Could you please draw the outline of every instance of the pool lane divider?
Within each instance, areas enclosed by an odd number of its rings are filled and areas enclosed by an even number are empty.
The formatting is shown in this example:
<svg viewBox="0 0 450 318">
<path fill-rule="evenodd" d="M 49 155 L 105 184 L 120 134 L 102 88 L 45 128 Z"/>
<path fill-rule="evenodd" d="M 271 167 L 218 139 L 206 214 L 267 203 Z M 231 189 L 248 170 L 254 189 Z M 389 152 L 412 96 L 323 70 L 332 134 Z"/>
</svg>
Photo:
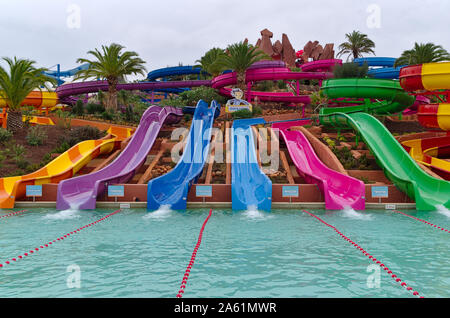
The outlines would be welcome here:
<svg viewBox="0 0 450 318">
<path fill-rule="evenodd" d="M 11 217 L 17 215 L 27 212 L 29 211 L 27 210 L 23 210 L 14 212 L 4 215 L 0 216 L 0 219 L 5 218 Z"/>
<path fill-rule="evenodd" d="M 398 283 L 413 295 L 417 297 L 424 298 L 424 297 L 419 295 L 419 292 L 416 291 L 405 282 L 403 281 L 395 274 L 383 263 L 378 259 L 374 257 L 359 245 L 346 236 L 335 227 L 329 224 L 323 220 L 319 217 L 305 210 L 301 210 L 305 213 L 315 218 L 322 223 L 327 226 L 331 228 L 339 235 L 345 240 L 351 244 L 363 254 L 367 257 L 372 261 L 378 265 L 389 275 L 394 279 L 396 283 Z"/>
<path fill-rule="evenodd" d="M 186 288 L 187 282 L 192 268 L 195 262 L 196 256 L 202 241 L 203 233 L 204 229 L 210 218 L 212 214 L 212 209 L 211 209 L 208 216 L 205 220 L 201 229 L 200 232 L 197 243 L 192 254 L 191 259 L 188 265 L 186 270 L 181 284 L 180 289 L 176 297 L 177 298 L 182 298 L 184 291 Z"/>
<path fill-rule="evenodd" d="M 34 254 L 40 250 L 47 248 L 51 246 L 55 243 L 60 242 L 69 237 L 80 232 L 81 231 L 91 227 L 98 224 L 99 223 L 120 212 L 122 210 L 118 210 L 101 218 L 96 221 L 81 227 L 73 231 L 63 235 L 60 237 L 40 246 L 30 250 L 30 251 L 11 259 L 4 262 L 5 263 L 0 263 L 0 269 L 2 269 L 7 265 L 13 264 L 13 263 L 25 258 Z"/>
<path fill-rule="evenodd" d="M 417 221 L 421 222 L 430 226 L 434 228 L 445 232 L 450 233 L 450 230 L 444 228 L 440 226 L 438 226 L 425 220 L 415 217 L 400 211 L 393 211 L 393 212 L 404 215 Z"/>
</svg>

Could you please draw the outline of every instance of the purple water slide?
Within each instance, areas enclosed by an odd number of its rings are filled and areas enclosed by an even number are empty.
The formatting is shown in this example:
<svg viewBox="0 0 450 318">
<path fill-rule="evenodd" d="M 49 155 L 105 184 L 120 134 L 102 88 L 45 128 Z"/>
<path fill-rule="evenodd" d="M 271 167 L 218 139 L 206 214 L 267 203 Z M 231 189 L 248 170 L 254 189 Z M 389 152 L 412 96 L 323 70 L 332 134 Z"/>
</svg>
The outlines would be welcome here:
<svg viewBox="0 0 450 318">
<path fill-rule="evenodd" d="M 63 102 L 67 102 L 72 101 L 71 96 L 90 93 L 95 93 L 99 91 L 108 91 L 108 85 L 107 81 L 91 81 L 89 82 L 80 82 L 62 85 L 56 89 L 59 99 Z M 192 81 L 179 81 L 157 82 L 145 82 L 135 83 L 119 84 L 117 87 L 118 90 L 152 90 L 170 88 L 185 88 L 190 87 L 211 86 L 211 80 L 194 80 Z"/>
<path fill-rule="evenodd" d="M 329 59 L 327 60 L 319 60 L 306 63 L 300 66 L 303 72 L 308 72 L 327 71 L 332 71 L 336 64 L 337 65 L 342 65 L 342 60 L 340 59 Z"/>
<path fill-rule="evenodd" d="M 174 123 L 180 120 L 182 115 L 182 109 L 170 107 L 161 108 L 156 105 L 147 109 L 142 118 L 139 126 L 133 136 L 128 145 L 115 161 L 103 169 L 97 172 L 63 181 L 58 185 L 57 202 L 57 210 L 65 210 L 70 208 L 84 210 L 95 209 L 97 197 L 105 192 L 108 185 L 121 184 L 127 183 L 136 173 L 144 163 L 164 123 Z"/>
<path fill-rule="evenodd" d="M 333 77 L 331 72 L 292 72 L 287 68 L 280 65 L 278 67 L 260 68 L 259 67 L 250 69 L 246 72 L 246 83 L 270 80 L 306 80 L 316 79 L 321 80 Z M 270 102 L 298 103 L 309 104 L 311 101 L 310 96 L 306 95 L 296 95 L 290 92 L 266 92 L 250 91 L 250 97 L 253 101 L 257 96 L 259 100 L 263 102 Z M 225 87 L 228 86 L 235 85 L 237 82 L 236 72 L 220 75 L 212 80 L 212 87 L 219 90 L 220 93 L 226 96 L 230 96 L 230 89 Z M 262 65 L 267 66 L 266 64 L 260 64 Z"/>
<path fill-rule="evenodd" d="M 296 122 L 290 122 L 276 123 L 272 125 L 272 129 L 278 129 L 286 144 L 291 158 L 294 163 L 299 174 L 310 184 L 317 184 L 323 194 L 325 199 L 326 209 L 331 210 L 341 210 L 345 208 L 352 208 L 356 210 L 365 210 L 365 186 L 362 181 L 340 173 L 329 168 L 319 159 L 308 140 L 301 131 L 293 130 L 289 128 L 293 126 L 301 126 L 307 124 L 309 121 L 300 121 Z"/>
</svg>

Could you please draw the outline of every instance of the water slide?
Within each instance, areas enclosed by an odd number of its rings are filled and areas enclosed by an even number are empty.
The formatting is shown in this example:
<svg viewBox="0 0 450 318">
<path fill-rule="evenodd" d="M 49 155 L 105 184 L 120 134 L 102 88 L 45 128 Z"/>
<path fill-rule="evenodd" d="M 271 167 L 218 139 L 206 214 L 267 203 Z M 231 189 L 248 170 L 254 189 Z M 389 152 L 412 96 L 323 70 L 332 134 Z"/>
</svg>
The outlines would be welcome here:
<svg viewBox="0 0 450 318">
<path fill-rule="evenodd" d="M 233 210 L 238 210 L 257 209 L 267 211 L 271 211 L 272 193 L 272 182 L 261 170 L 257 160 L 255 139 L 253 135 L 252 126 L 255 125 L 266 124 L 265 120 L 261 118 L 253 119 L 234 120 L 231 139 L 232 163 L 232 206 Z"/>
<path fill-rule="evenodd" d="M 394 66 L 396 58 L 383 57 L 366 57 L 364 58 L 356 58 L 353 62 L 361 66 L 365 64 L 369 65 L 369 69 L 368 76 L 379 79 L 398 79 L 400 71 L 403 66 L 395 67 Z"/>
<path fill-rule="evenodd" d="M 55 92 L 36 91 L 32 91 L 27 97 L 21 104 L 23 106 L 32 106 L 40 110 L 49 110 L 54 107 L 58 104 L 58 96 Z M 0 108 L 7 107 L 7 101 L 0 94 Z"/>
<path fill-rule="evenodd" d="M 331 98 L 362 98 L 366 101 L 365 105 L 336 108 L 322 108 L 320 115 L 320 120 L 322 124 L 339 128 L 352 128 L 360 134 L 388 178 L 401 190 L 416 201 L 417 210 L 435 210 L 437 206 L 450 207 L 450 182 L 434 178 L 425 172 L 405 150 L 382 123 L 367 113 L 378 114 L 391 114 L 395 112 L 400 112 L 414 103 L 414 98 L 403 91 L 399 82 L 379 79 L 337 79 L 325 81 L 322 87 L 324 94 Z"/>
<path fill-rule="evenodd" d="M 441 177 L 450 182 L 450 159 L 439 159 L 442 158 L 450 158 L 450 135 L 447 136 L 421 139 L 410 140 L 402 142 L 403 146 L 416 161 L 428 167 Z"/>
<path fill-rule="evenodd" d="M 90 64 L 86 63 L 79 66 L 75 68 L 69 70 L 63 71 L 60 70 L 60 64 L 57 64 L 57 70 L 55 71 L 48 71 L 44 72 L 45 75 L 53 78 L 57 81 L 58 85 L 60 85 L 64 84 L 64 82 L 61 78 L 71 77 L 75 76 L 78 72 L 82 70 L 86 70 L 89 68 Z"/>
<path fill-rule="evenodd" d="M 158 178 L 151 180 L 148 185 L 147 206 L 150 211 L 156 210 L 163 206 L 169 206 L 174 210 L 186 210 L 187 198 L 191 185 L 194 184 L 202 173 L 209 154 L 212 130 L 216 112 L 220 107 L 214 100 L 209 109 L 207 103 L 203 101 L 199 101 L 194 114 L 192 124 L 182 156 L 174 169 L 168 173 Z"/>
<path fill-rule="evenodd" d="M 400 73 L 400 83 L 404 89 L 410 92 L 418 91 L 437 95 L 437 98 L 443 101 L 442 96 L 447 101 L 440 104 L 431 104 L 429 103 L 419 106 L 418 115 L 418 119 L 421 125 L 429 129 L 438 129 L 449 132 L 450 130 L 450 106 L 448 98 L 450 87 L 450 63 L 447 62 L 443 63 L 428 63 L 420 65 L 414 65 L 403 68 Z M 406 141 L 403 144 L 412 157 L 422 164 L 429 167 L 435 172 L 446 180 L 450 180 L 450 161 L 443 159 L 439 159 L 439 157 L 450 158 L 450 134 L 447 133 L 448 136 Z"/>
<path fill-rule="evenodd" d="M 319 159 L 310 143 L 301 131 L 293 130 L 289 129 L 294 126 L 301 126 L 308 123 L 305 121 L 292 122 L 283 122 L 272 124 L 272 129 L 278 129 L 285 142 L 292 160 L 299 174 L 310 184 L 317 184 L 324 196 L 327 210 L 341 210 L 349 207 L 355 210 L 365 210 L 365 186 L 362 181 L 340 173 L 329 168 Z"/>
<path fill-rule="evenodd" d="M 120 184 L 128 182 L 135 174 L 144 163 L 158 135 L 160 130 L 165 122 L 175 122 L 179 120 L 182 113 L 181 109 L 170 107 L 161 108 L 157 106 L 153 106 L 146 110 L 142 118 L 139 126 L 124 151 L 109 165 L 103 169 L 91 174 L 74 178 L 61 182 L 58 187 L 57 210 L 63 210 L 74 208 L 84 210 L 95 209 L 97 197 L 103 193 L 109 184 Z"/>
<path fill-rule="evenodd" d="M 71 103 L 75 102 L 71 96 L 90 93 L 96 93 L 99 91 L 108 91 L 108 85 L 107 81 L 89 81 L 87 82 L 81 82 L 62 85 L 55 90 L 59 98 L 62 102 Z M 121 84 L 117 86 L 117 90 L 145 90 L 154 91 L 159 89 L 170 88 L 190 87 L 211 86 L 211 81 L 205 80 L 196 80 L 194 81 L 178 81 L 156 82 L 144 82 Z"/>
<path fill-rule="evenodd" d="M 311 71 L 294 72 L 287 68 L 283 62 L 277 61 L 262 61 L 256 63 L 246 71 L 246 82 L 248 85 L 247 98 L 249 101 L 258 98 L 259 101 L 264 102 L 300 103 L 307 104 L 311 102 L 310 95 L 299 95 L 299 85 L 298 81 L 303 80 L 323 80 L 334 76 L 330 71 Z M 256 82 L 270 80 L 275 81 L 280 80 L 291 81 L 297 81 L 296 93 L 288 92 L 260 92 L 251 90 L 251 84 Z M 236 72 L 231 72 L 219 76 L 213 79 L 211 84 L 213 88 L 218 90 L 223 96 L 231 96 L 231 89 L 226 86 L 232 86 L 237 84 L 237 77 Z M 319 62 L 322 64 L 316 64 L 320 61 L 312 62 L 313 65 L 309 65 L 310 70 L 316 70 L 320 68 L 329 70 L 341 60 L 328 60 Z M 301 67 L 309 67 L 306 64 Z"/>
<path fill-rule="evenodd" d="M 120 144 L 123 139 L 127 138 L 132 134 L 130 129 L 113 127 L 108 130 L 109 135 L 114 136 L 114 138 L 84 141 L 76 145 L 61 155 L 44 167 L 33 173 L 27 175 L 0 179 L 0 208 L 6 209 L 10 209 L 14 208 L 15 201 L 25 196 L 27 185 L 41 185 L 51 183 L 58 183 L 63 180 L 70 178 L 75 175 L 78 171 L 95 158 L 100 155 L 109 153 L 116 149 L 120 148 Z"/>
</svg>

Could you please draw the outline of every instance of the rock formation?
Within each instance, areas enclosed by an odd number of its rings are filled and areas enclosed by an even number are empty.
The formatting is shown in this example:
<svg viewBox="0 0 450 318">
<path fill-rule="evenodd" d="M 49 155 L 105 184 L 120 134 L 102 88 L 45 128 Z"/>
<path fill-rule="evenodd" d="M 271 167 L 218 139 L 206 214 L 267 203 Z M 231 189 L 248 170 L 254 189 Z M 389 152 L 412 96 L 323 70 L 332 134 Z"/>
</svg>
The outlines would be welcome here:
<svg viewBox="0 0 450 318">
<path fill-rule="evenodd" d="M 311 57 L 314 61 L 319 60 L 334 59 L 335 52 L 333 48 L 334 48 L 334 44 L 330 43 L 325 45 L 325 47 L 321 46 L 318 41 L 310 41 L 305 45 L 304 49 L 304 53 L 302 57 L 302 58 L 305 63 L 309 61 Z"/>
<path fill-rule="evenodd" d="M 261 31 L 262 38 L 258 39 L 255 46 L 273 59 L 276 60 L 281 60 L 285 62 L 288 67 L 295 67 L 298 58 L 295 50 L 286 34 L 282 34 L 282 40 L 277 40 L 273 45 L 272 43 L 273 33 L 267 29 Z M 309 41 L 304 48 L 304 52 L 301 58 L 305 64 L 311 59 L 315 61 L 320 60 L 334 59 L 335 53 L 334 48 L 334 44 L 330 43 L 323 46 L 319 44 L 319 41 Z"/>
<path fill-rule="evenodd" d="M 276 60 L 282 60 L 290 67 L 295 67 L 296 53 L 286 34 L 282 34 L 282 40 L 277 40 L 273 45 L 272 43 L 273 33 L 267 29 L 263 29 L 261 33 L 262 38 L 258 39 L 256 46 L 257 47 L 269 56 Z"/>
</svg>

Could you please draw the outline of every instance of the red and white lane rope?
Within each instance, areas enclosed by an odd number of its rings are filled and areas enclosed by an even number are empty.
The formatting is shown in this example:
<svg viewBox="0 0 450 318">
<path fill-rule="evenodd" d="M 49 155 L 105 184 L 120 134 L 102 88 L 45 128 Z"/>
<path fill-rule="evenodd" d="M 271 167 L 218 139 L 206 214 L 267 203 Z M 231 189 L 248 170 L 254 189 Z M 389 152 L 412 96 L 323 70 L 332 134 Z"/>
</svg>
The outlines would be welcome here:
<svg viewBox="0 0 450 318">
<path fill-rule="evenodd" d="M 68 238 L 74 234 L 76 234 L 83 230 L 95 225 L 99 223 L 120 212 L 122 210 L 118 210 L 101 218 L 96 221 L 79 228 L 60 237 L 54 240 L 35 248 L 30 250 L 30 251 L 11 259 L 4 262 L 5 263 L 0 263 L 0 269 L 4 269 L 6 265 L 14 264 L 13 263 L 25 258 L 26 257 L 30 256 L 38 251 L 51 246 L 55 243 L 60 242 L 67 238 Z"/>
<path fill-rule="evenodd" d="M 176 297 L 178 298 L 182 298 L 191 270 L 194 264 L 197 253 L 202 241 L 203 233 L 204 229 L 210 218 L 212 214 L 212 209 L 211 209 L 208 216 L 204 222 L 199 235 L 198 241 L 196 245 L 192 254 L 191 259 L 188 265 L 183 278 L 180 289 Z"/>
<path fill-rule="evenodd" d="M 327 223 L 323 220 L 317 216 L 305 210 L 301 210 L 304 212 L 315 218 L 322 223 L 327 226 L 335 230 L 335 232 L 361 252 L 372 261 L 378 265 L 398 283 L 413 295 L 421 298 L 425 298 L 421 296 L 420 297 L 419 292 L 415 291 L 412 287 L 408 286 L 406 282 L 403 281 L 395 274 L 383 263 L 378 259 L 374 257 L 370 254 L 364 249 L 355 242 L 346 236 L 335 227 Z"/>
<path fill-rule="evenodd" d="M 22 211 L 18 211 L 10 213 L 5 215 L 1 215 L 0 218 L 0 219 L 5 218 L 11 217 L 13 216 L 27 212 L 29 211 L 27 210 L 20 210 Z"/>
<path fill-rule="evenodd" d="M 400 211 L 393 211 L 393 212 L 404 215 L 417 221 L 421 222 L 439 230 L 449 233 L 450 233 L 450 231 L 449 230 L 431 223 L 425 220 L 423 220 L 402 212 Z"/>
</svg>

